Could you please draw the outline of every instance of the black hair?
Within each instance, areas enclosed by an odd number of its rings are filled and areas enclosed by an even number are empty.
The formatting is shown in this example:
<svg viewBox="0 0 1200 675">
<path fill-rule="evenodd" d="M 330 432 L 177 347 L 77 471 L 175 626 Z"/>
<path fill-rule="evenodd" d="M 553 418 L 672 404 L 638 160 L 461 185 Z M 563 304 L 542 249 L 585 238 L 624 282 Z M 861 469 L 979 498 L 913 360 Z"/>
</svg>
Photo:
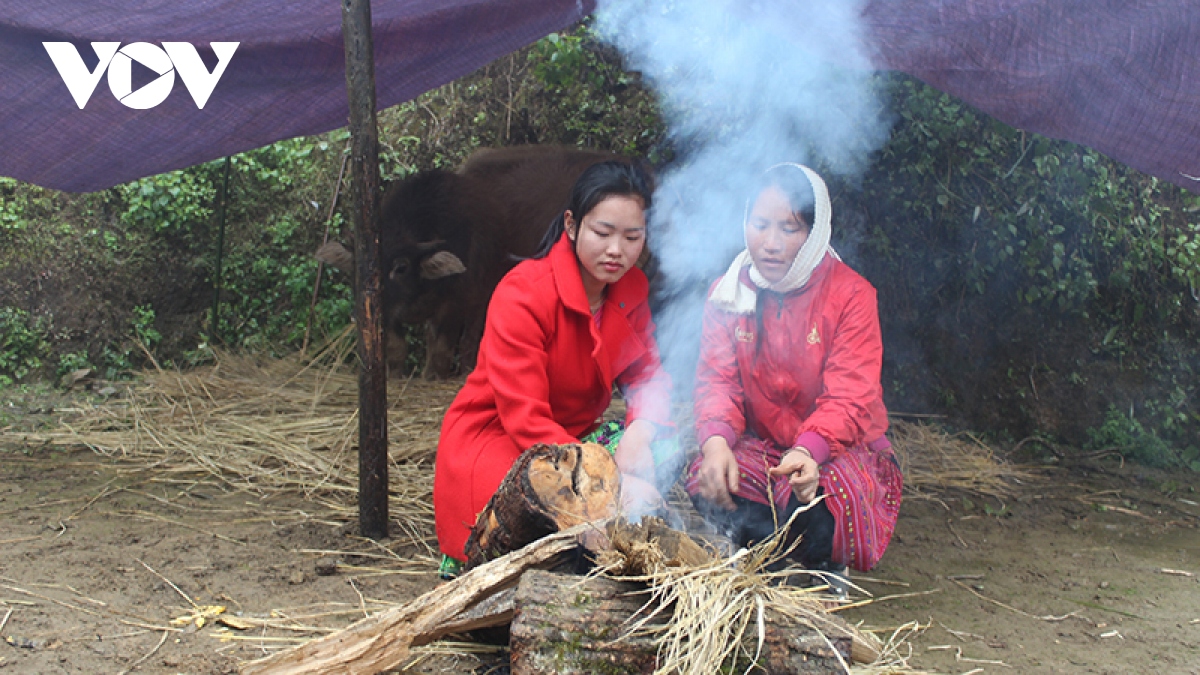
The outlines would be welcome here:
<svg viewBox="0 0 1200 675">
<path fill-rule="evenodd" d="M 809 177 L 794 165 L 784 164 L 773 167 L 762 174 L 755 184 L 751 199 L 747 206 L 747 216 L 754 203 L 764 190 L 770 187 L 776 187 L 785 195 L 795 215 L 810 232 L 814 224 L 815 214 L 815 197 Z"/>
<path fill-rule="evenodd" d="M 545 258 L 562 236 L 565 229 L 565 212 L 570 210 L 577 224 L 598 204 L 606 198 L 613 196 L 627 196 L 641 198 L 644 210 L 650 210 L 653 188 L 653 183 L 649 173 L 639 161 L 605 161 L 591 166 L 583 172 L 572 187 L 567 204 L 554 220 L 540 242 L 533 259 Z"/>
</svg>

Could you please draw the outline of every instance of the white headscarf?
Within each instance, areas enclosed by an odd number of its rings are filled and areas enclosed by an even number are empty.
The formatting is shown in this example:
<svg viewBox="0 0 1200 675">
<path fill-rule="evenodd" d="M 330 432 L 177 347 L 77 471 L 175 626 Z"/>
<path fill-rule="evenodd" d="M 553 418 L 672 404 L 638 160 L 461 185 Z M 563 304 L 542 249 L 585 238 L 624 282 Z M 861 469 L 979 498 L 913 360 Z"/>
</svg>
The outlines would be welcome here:
<svg viewBox="0 0 1200 675">
<path fill-rule="evenodd" d="M 786 293 L 803 287 L 827 253 L 840 260 L 837 254 L 829 244 L 831 231 L 831 203 L 827 187 L 819 175 L 808 167 L 793 163 L 783 163 L 771 167 L 764 174 L 781 167 L 791 167 L 803 172 L 811 184 L 815 199 L 814 218 L 808 238 L 801 248 L 785 276 L 774 284 L 764 278 L 753 264 L 753 260 L 748 250 L 743 250 L 734 260 L 709 297 L 709 301 L 722 310 L 742 314 L 753 314 L 756 306 L 756 292 L 740 283 L 739 276 L 742 268 L 750 266 L 749 277 L 758 288 L 780 293 Z M 742 228 L 747 228 L 749 214 L 752 204 L 748 203 Z"/>
</svg>

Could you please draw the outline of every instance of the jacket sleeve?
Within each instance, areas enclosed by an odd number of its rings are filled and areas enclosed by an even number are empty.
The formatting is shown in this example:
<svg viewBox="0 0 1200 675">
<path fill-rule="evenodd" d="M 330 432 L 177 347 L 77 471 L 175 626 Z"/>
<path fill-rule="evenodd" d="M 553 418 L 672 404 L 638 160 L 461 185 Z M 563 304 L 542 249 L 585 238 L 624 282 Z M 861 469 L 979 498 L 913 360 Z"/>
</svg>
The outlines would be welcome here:
<svg viewBox="0 0 1200 675">
<path fill-rule="evenodd" d="M 617 375 L 616 381 L 627 402 L 626 420 L 627 424 L 635 420 L 642 419 L 663 427 L 671 427 L 671 380 L 662 365 L 654 334 L 655 327 L 647 304 L 641 303 L 629 316 L 630 325 L 634 333 L 646 348 L 644 353 L 622 372 Z"/>
<path fill-rule="evenodd" d="M 732 448 L 746 429 L 744 410 L 744 391 L 737 359 L 735 329 L 737 325 L 737 317 L 706 302 L 702 327 L 700 352 L 695 382 L 694 409 L 697 443 L 702 446 L 712 436 L 723 436 Z"/>
<path fill-rule="evenodd" d="M 487 380 L 492 389 L 500 421 L 505 430 L 519 448 L 524 449 L 538 443 L 572 443 L 577 441 L 553 418 L 549 398 L 548 357 L 547 344 L 553 334 L 553 313 L 542 307 L 546 302 L 544 288 L 539 292 L 528 279 L 509 275 L 496 289 L 490 302 L 480 349 L 487 357 L 480 362 L 485 363 Z"/>
<path fill-rule="evenodd" d="M 796 441 L 810 450 L 817 461 L 823 463 L 846 448 L 863 443 L 870 420 L 871 404 L 881 396 L 882 343 L 875 289 L 864 282 L 849 298 L 839 316 L 822 375 L 822 392 L 816 399 L 814 412 L 801 424 Z"/>
</svg>

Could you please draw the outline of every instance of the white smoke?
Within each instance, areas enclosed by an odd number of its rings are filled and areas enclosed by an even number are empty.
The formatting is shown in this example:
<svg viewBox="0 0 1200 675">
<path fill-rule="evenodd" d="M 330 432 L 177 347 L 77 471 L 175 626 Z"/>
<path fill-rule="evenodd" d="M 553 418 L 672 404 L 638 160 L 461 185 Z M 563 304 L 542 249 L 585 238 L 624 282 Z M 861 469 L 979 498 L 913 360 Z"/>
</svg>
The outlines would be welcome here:
<svg viewBox="0 0 1200 675">
<path fill-rule="evenodd" d="M 859 3 L 852 0 L 691 0 L 600 0 L 596 16 L 598 34 L 623 52 L 627 69 L 639 71 L 659 96 L 672 141 L 683 160 L 661 175 L 651 220 L 651 243 L 665 281 L 662 294 L 669 302 L 656 314 L 660 344 L 668 369 L 683 388 L 690 386 L 698 342 L 700 312 L 708 286 L 744 245 L 741 223 L 748 192 L 761 171 L 783 161 L 807 164 L 826 176 L 858 177 L 874 152 L 886 141 L 889 129 L 883 102 L 873 86 L 870 53 L 864 42 Z"/>
</svg>

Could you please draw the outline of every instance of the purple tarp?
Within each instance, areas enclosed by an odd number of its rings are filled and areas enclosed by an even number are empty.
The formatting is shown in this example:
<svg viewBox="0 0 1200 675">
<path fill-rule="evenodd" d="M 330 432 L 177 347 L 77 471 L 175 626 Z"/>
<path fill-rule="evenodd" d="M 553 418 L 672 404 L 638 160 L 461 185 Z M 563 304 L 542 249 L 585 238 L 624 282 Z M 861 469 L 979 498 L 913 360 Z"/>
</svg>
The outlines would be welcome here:
<svg viewBox="0 0 1200 675">
<path fill-rule="evenodd" d="M 161 0 L 4 2 L 0 9 L 0 174 L 60 190 L 88 191 L 258 147 L 283 138 L 326 131 L 348 123 L 339 5 L 334 1 Z M 1193 0 L 875 0 L 863 13 L 885 67 L 907 72 L 1015 127 L 1087 145 L 1150 174 L 1200 193 L 1200 27 L 1200 11 Z M 372 5 L 379 107 L 392 106 L 460 76 L 575 21 L 594 8 L 593 0 L 376 0 Z M 43 46 L 43 41 L 73 41 L 90 68 L 96 64 L 89 42 L 241 42 L 203 111 L 198 109 L 179 81 L 161 105 L 142 111 L 120 104 L 102 78 L 83 111 L 77 107 Z"/>
<path fill-rule="evenodd" d="M 340 5 L 336 0 L 185 0 L 43 0 L 38 2 L 2 0 L 0 16 L 0 174 L 48 187 L 73 191 L 90 191 L 262 146 L 283 138 L 323 132 L 349 124 Z M 581 19 L 595 5 L 574 0 L 376 0 L 371 4 L 378 104 L 382 108 L 409 100 Z M 241 42 L 205 107 L 199 110 L 177 77 L 173 93 L 155 108 L 134 110 L 117 101 L 103 77 L 83 110 L 79 110 L 41 42 L 73 41 L 90 68 L 96 64 L 89 42 L 187 42 L 197 45 L 224 41 Z"/>
<path fill-rule="evenodd" d="M 874 0 L 865 12 L 884 62 L 964 101 L 1013 127 L 1089 146 L 1137 169 L 1200 193 L 1200 4 L 1195 0 Z"/>
</svg>

